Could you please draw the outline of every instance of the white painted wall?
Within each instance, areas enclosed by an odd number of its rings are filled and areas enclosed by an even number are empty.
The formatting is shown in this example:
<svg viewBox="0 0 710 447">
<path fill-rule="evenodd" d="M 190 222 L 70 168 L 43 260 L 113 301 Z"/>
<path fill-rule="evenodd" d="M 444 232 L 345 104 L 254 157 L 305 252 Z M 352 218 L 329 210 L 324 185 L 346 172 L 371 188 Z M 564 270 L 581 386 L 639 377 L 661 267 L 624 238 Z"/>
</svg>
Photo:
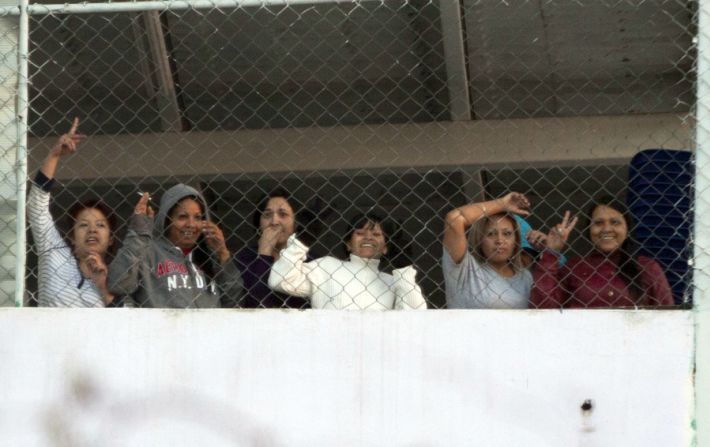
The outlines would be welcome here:
<svg viewBox="0 0 710 447">
<path fill-rule="evenodd" d="M 422 312 L 248 311 L 215 311 L 0 309 L 0 384 L 0 446 L 193 446 L 273 445 L 296 446 L 474 446 L 688 446 L 693 438 L 693 315 L 686 311 L 426 311 Z M 579 409 L 585 399 L 592 399 L 594 409 L 586 415 Z"/>
</svg>

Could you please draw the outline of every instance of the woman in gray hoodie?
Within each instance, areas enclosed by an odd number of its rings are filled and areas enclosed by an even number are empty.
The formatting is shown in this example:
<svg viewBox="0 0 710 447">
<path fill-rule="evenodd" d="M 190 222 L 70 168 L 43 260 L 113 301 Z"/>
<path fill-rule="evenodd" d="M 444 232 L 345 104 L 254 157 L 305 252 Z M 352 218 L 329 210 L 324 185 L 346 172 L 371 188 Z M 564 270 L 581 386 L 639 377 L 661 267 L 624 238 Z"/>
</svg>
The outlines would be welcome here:
<svg viewBox="0 0 710 447">
<path fill-rule="evenodd" d="M 150 207 L 147 192 L 139 201 L 129 222 L 128 232 L 121 248 L 109 267 L 108 280 L 109 290 L 117 294 L 131 295 L 137 307 L 175 308 L 218 308 L 222 297 L 238 302 L 242 292 L 242 281 L 239 271 L 231 260 L 231 254 L 225 244 L 223 233 L 217 225 L 210 221 L 208 208 L 202 195 L 192 187 L 178 183 L 162 195 L 157 215 Z"/>
</svg>

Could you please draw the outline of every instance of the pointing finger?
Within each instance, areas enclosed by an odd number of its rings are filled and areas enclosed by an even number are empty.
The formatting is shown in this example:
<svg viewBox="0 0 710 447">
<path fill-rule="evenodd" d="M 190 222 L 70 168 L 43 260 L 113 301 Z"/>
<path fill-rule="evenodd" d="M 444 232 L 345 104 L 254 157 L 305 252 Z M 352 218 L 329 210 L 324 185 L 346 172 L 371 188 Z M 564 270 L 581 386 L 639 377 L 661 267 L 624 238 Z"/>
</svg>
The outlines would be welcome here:
<svg viewBox="0 0 710 447">
<path fill-rule="evenodd" d="M 76 116 L 73 120 L 73 122 L 71 128 L 69 132 L 70 135 L 74 135 L 76 132 L 78 128 L 79 122 L 79 118 L 77 117 Z"/>
</svg>

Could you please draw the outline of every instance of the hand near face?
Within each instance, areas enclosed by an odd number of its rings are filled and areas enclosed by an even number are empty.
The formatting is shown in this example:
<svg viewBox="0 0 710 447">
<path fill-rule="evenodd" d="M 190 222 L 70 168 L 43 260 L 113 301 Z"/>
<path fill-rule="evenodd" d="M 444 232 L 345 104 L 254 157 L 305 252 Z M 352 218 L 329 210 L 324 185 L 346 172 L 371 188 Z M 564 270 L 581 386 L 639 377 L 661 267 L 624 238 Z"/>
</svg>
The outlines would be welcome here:
<svg viewBox="0 0 710 447">
<path fill-rule="evenodd" d="M 96 253 L 91 252 L 80 261 L 79 266 L 84 276 L 90 280 L 95 284 L 102 296 L 105 305 L 109 305 L 114 300 L 114 295 L 109 292 L 107 284 L 107 280 L 108 268 L 104 262 L 103 257 Z"/>
<path fill-rule="evenodd" d="M 261 213 L 259 221 L 259 230 L 261 233 L 258 244 L 258 251 L 260 255 L 277 256 L 280 249 L 285 247 L 289 236 L 295 232 L 295 216 L 293 208 L 286 198 L 277 195 L 270 198 Z"/>
<path fill-rule="evenodd" d="M 231 256 L 229 251 L 226 246 L 225 239 L 222 230 L 214 223 L 210 221 L 202 221 L 202 232 L 208 247 L 218 255 L 220 264 L 223 264 L 227 262 Z"/>
<path fill-rule="evenodd" d="M 561 252 L 564 247 L 569 236 L 578 220 L 577 216 L 570 220 L 571 215 L 569 211 L 566 211 L 563 218 L 562 222 L 551 229 L 547 236 L 546 245 L 547 248 L 554 251 Z"/>
<path fill-rule="evenodd" d="M 51 156 L 59 158 L 76 152 L 78 144 L 86 138 L 86 136 L 77 133 L 79 122 L 79 118 L 74 118 L 72 125 L 68 133 L 61 135 L 57 141 L 52 147 L 49 154 Z"/>
<path fill-rule="evenodd" d="M 258 254 L 263 255 L 272 256 L 281 238 L 284 229 L 279 225 L 271 225 L 261 229 L 261 235 L 258 242 Z"/>
<path fill-rule="evenodd" d="M 539 230 L 530 230 L 527 235 L 526 239 L 535 250 L 539 251 L 543 250 L 546 246 L 547 239 L 547 235 Z"/>
<path fill-rule="evenodd" d="M 530 214 L 530 203 L 526 196 L 520 193 L 512 192 L 497 200 L 500 200 L 502 206 L 506 212 L 522 215 L 520 216 L 526 216 Z"/>
<path fill-rule="evenodd" d="M 146 192 L 144 192 L 134 209 L 134 215 L 145 215 L 149 217 L 154 217 L 154 210 L 150 207 L 149 202 L 149 194 Z"/>
<path fill-rule="evenodd" d="M 103 260 L 102 257 L 95 253 L 90 253 L 80 261 L 80 267 L 87 277 L 95 283 L 100 290 L 106 290 L 106 281 L 108 269 Z"/>
</svg>

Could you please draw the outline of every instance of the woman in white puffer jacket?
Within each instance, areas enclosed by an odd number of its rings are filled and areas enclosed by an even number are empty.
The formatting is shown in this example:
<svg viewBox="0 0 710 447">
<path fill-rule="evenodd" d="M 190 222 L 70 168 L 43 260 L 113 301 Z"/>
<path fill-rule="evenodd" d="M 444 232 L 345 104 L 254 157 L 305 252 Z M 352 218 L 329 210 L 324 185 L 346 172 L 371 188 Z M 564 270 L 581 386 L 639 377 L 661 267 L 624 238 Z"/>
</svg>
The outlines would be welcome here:
<svg viewBox="0 0 710 447">
<path fill-rule="evenodd" d="M 399 309 L 426 309 L 426 302 L 415 280 L 416 270 L 411 266 L 393 270 L 391 275 L 380 270 L 380 258 L 388 253 L 387 236 L 383 228 L 383 218 L 375 213 L 367 213 L 356 216 L 351 222 L 349 231 L 344 240 L 347 249 L 350 254 L 349 260 L 342 260 L 329 256 L 306 262 L 306 255 L 309 248 L 296 238 L 295 234 L 290 236 L 286 246 L 273 266 L 269 278 L 269 286 L 275 290 L 291 295 L 310 298 L 312 309 L 378 310 Z"/>
</svg>

